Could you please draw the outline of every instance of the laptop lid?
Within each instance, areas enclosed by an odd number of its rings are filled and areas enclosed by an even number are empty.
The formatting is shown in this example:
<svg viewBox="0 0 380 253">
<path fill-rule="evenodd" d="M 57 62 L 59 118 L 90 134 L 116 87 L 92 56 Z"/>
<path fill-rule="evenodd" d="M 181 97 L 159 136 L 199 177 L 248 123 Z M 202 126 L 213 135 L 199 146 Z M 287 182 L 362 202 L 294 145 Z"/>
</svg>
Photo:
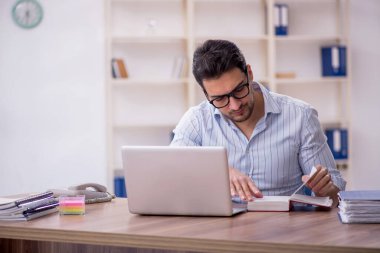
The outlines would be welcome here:
<svg viewBox="0 0 380 253">
<path fill-rule="evenodd" d="M 236 212 L 245 211 L 246 207 L 233 210 L 230 192 L 228 166 L 226 149 L 223 147 L 196 147 L 154 146 L 122 146 L 122 152 L 123 164 L 128 198 L 129 212 L 137 214 L 160 215 L 183 215 L 206 216 L 231 216 Z"/>
</svg>

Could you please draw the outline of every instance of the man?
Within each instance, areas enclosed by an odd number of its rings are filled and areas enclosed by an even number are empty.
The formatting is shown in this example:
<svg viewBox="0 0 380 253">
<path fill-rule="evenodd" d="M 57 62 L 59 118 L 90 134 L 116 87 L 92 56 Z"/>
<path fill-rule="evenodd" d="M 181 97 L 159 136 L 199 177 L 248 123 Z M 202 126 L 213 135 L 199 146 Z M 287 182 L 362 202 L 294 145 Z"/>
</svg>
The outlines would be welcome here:
<svg viewBox="0 0 380 253">
<path fill-rule="evenodd" d="M 345 188 L 345 182 L 336 168 L 335 161 L 329 148 L 317 117 L 317 112 L 309 105 L 302 101 L 268 91 L 265 87 L 255 82 L 251 66 L 245 62 L 244 56 L 234 43 L 222 40 L 208 40 L 195 51 L 193 61 L 193 73 L 208 100 L 188 110 L 174 130 L 174 138 L 171 145 L 201 146 L 222 146 L 226 147 L 228 155 L 231 195 L 238 195 L 241 199 L 250 201 L 255 197 L 261 197 L 265 195 L 290 195 L 307 179 L 312 167 L 316 167 L 317 171 L 307 185 L 317 196 L 330 196 L 337 203 L 337 193 Z"/>
</svg>

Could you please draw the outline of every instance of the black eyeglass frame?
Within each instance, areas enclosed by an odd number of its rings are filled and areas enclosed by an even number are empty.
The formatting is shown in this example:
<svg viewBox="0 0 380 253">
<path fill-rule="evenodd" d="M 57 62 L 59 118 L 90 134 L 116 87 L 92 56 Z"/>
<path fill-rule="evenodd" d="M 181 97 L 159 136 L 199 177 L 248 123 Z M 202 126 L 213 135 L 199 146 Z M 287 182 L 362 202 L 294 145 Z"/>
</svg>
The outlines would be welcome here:
<svg viewBox="0 0 380 253">
<path fill-rule="evenodd" d="M 204 92 L 210 104 L 211 104 L 216 108 L 218 109 L 223 108 L 229 105 L 230 101 L 230 97 L 234 97 L 236 99 L 242 99 L 248 96 L 250 92 L 250 83 L 248 73 L 248 69 L 247 71 L 246 69 L 245 74 L 247 78 L 247 82 L 243 84 L 238 85 L 235 89 L 230 92 L 230 93 L 219 96 L 218 97 L 211 100 L 208 99 L 208 95 L 205 89 L 204 88 Z M 216 106 L 214 103 L 214 101 L 221 98 L 222 97 L 227 97 L 227 103 L 223 106 Z M 247 94 L 244 95 L 239 97 L 235 94 L 237 89 L 244 88 L 242 87 L 247 87 L 248 89 Z"/>
</svg>

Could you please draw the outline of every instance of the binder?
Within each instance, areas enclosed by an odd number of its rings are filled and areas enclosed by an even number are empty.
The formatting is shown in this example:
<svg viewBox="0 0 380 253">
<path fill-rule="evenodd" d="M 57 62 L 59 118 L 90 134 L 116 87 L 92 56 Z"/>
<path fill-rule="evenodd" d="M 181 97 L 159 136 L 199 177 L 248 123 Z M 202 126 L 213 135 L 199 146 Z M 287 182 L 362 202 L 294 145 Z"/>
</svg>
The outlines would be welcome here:
<svg viewBox="0 0 380 253">
<path fill-rule="evenodd" d="M 338 45 L 335 45 L 331 46 L 321 47 L 322 69 L 322 76 L 346 76 L 346 64 L 347 60 L 346 53 L 346 47 L 344 46 Z"/>
<path fill-rule="evenodd" d="M 127 196 L 125 180 L 125 178 L 123 174 L 125 172 L 122 170 L 115 170 L 114 174 L 114 192 L 116 197 L 122 197 L 126 198 Z"/>
<path fill-rule="evenodd" d="M 334 157 L 334 159 L 339 160 L 343 160 L 348 158 L 348 131 L 347 129 L 339 128 L 329 128 L 331 129 L 326 129 L 325 132 L 327 138 L 327 142 Z"/>
<path fill-rule="evenodd" d="M 275 31 L 275 35 L 280 36 L 284 36 L 288 34 L 288 5 L 286 4 L 275 4 L 274 9 L 274 19 Z"/>
</svg>

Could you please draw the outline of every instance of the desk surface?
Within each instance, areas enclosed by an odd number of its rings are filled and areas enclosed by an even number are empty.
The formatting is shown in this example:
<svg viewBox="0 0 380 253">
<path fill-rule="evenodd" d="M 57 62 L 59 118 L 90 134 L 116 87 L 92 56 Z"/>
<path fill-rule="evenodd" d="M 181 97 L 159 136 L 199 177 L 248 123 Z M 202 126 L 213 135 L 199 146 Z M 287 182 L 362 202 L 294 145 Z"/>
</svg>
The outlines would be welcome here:
<svg viewBox="0 0 380 253">
<path fill-rule="evenodd" d="M 0 238 L 87 244 L 129 247 L 192 251 L 229 252 L 268 252 L 272 251 L 291 252 L 304 250 L 308 252 L 357 252 L 358 250 L 370 252 L 380 251 L 380 224 L 341 224 L 337 216 L 337 209 L 330 211 L 319 211 L 309 212 L 305 211 L 285 212 L 250 212 L 227 218 L 215 217 L 186 217 L 142 216 L 129 214 L 126 199 L 116 199 L 111 202 L 91 205 L 86 205 L 86 216 L 62 216 L 55 214 L 27 222 L 10 222 L 0 221 Z"/>
</svg>

